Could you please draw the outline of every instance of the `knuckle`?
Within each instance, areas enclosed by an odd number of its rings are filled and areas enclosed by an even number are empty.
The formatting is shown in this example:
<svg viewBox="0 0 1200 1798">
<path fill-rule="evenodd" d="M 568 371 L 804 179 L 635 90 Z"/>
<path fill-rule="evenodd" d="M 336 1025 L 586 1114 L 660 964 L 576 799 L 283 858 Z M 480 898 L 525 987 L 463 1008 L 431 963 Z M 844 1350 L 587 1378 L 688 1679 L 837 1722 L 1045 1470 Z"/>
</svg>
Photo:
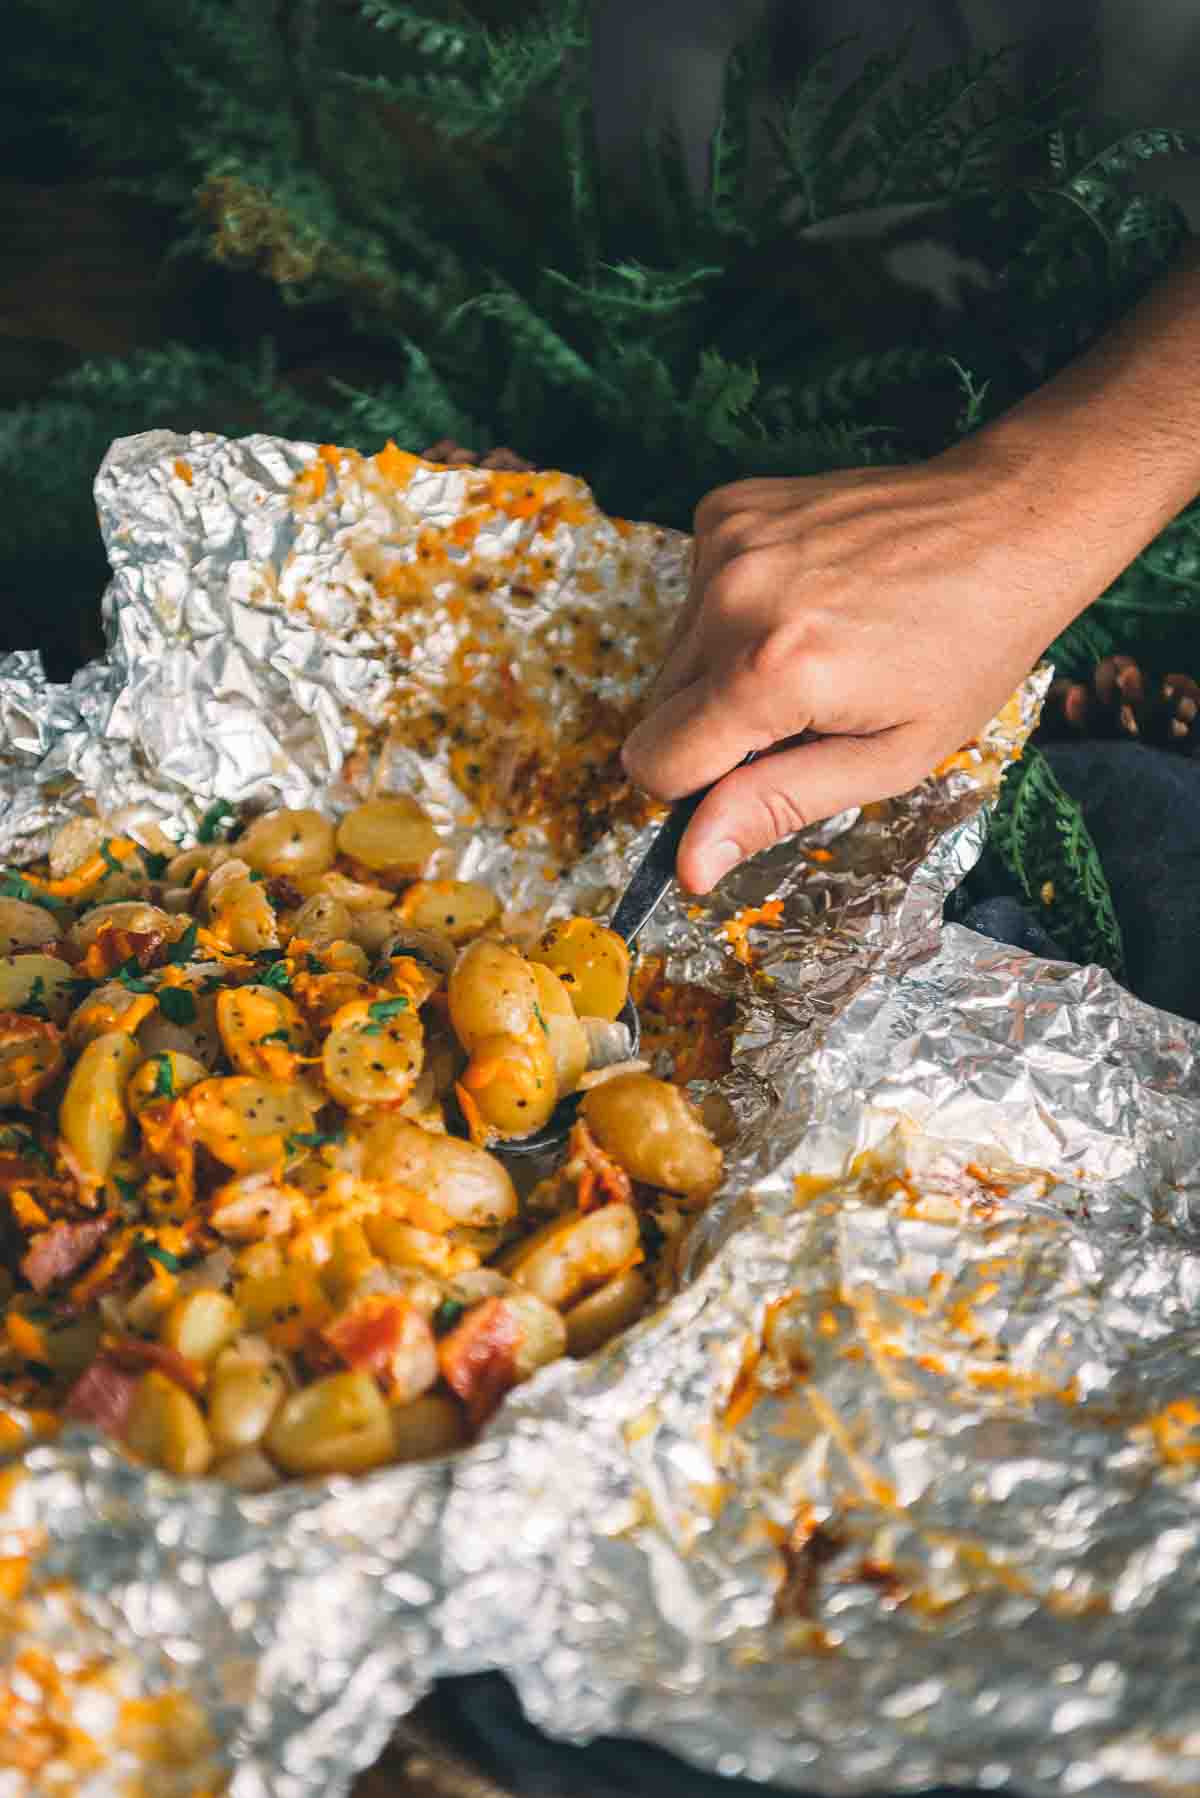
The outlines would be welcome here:
<svg viewBox="0 0 1200 1798">
<path fill-rule="evenodd" d="M 697 532 L 710 530 L 715 524 L 731 512 L 746 509 L 744 491 L 745 483 L 735 482 L 713 489 L 700 500 L 694 512 L 694 524 Z"/>
<path fill-rule="evenodd" d="M 764 846 L 808 828 L 812 821 L 796 796 L 783 787 L 773 785 L 760 791 L 757 796 L 758 839 Z"/>
<path fill-rule="evenodd" d="M 750 548 L 757 522 L 755 513 L 743 507 L 725 511 L 708 530 L 709 539 L 723 555 L 738 556 Z"/>
</svg>

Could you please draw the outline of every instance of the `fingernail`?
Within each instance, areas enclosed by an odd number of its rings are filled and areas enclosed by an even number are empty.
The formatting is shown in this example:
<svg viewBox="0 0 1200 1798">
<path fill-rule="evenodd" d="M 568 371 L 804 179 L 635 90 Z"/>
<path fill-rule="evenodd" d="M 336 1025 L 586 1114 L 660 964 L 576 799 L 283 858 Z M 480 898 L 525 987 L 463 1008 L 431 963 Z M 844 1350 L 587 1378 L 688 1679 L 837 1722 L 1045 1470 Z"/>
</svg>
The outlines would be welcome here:
<svg viewBox="0 0 1200 1798">
<path fill-rule="evenodd" d="M 717 885 L 739 862 L 742 858 L 740 847 L 730 839 L 720 839 L 701 859 L 701 873 L 708 890 Z"/>
</svg>

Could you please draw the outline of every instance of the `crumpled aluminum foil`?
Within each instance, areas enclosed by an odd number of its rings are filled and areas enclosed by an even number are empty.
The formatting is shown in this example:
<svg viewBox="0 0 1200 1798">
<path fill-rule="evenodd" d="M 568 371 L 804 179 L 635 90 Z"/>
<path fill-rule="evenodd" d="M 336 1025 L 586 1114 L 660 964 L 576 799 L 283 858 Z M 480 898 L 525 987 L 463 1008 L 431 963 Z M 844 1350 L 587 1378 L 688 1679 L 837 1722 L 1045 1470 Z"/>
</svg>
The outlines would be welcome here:
<svg viewBox="0 0 1200 1798">
<path fill-rule="evenodd" d="M 697 1229 L 681 1295 L 596 1359 L 552 1366 L 510 1398 L 479 1445 L 450 1462 L 250 1496 L 145 1472 L 81 1430 L 27 1451 L 0 1489 L 0 1573 L 30 1556 L 29 1585 L 0 1611 L 0 1666 L 30 1718 L 63 1726 L 39 1772 L 0 1771 L 0 1793 L 211 1792 L 225 1774 L 235 1798 L 335 1798 L 382 1749 L 393 1722 L 439 1675 L 502 1667 L 534 1720 L 564 1739 L 635 1733 L 719 1770 L 837 1794 L 959 1781 L 1049 1795 L 1194 1791 L 1200 1781 L 1200 1686 L 1191 1645 L 1200 1605 L 1200 1404 L 1196 1404 L 1200 1083 L 1195 1029 L 1139 1004 L 1100 973 L 1042 963 L 940 923 L 942 901 L 979 852 L 983 803 L 1040 702 L 1039 676 L 980 744 L 906 800 L 836 820 L 743 868 L 710 903 L 671 901 L 655 931 L 674 973 L 719 985 L 740 1003 L 735 1067 L 725 1084 L 742 1126 L 722 1194 Z M 216 796 L 313 803 L 354 789 L 357 724 L 384 708 L 387 620 L 342 613 L 345 532 L 374 531 L 402 550 L 429 517 L 453 518 L 466 475 L 418 471 L 396 508 L 343 491 L 321 517 L 295 513 L 292 487 L 313 446 L 152 433 L 114 446 L 96 489 L 115 575 L 106 603 L 112 654 L 65 689 L 48 686 L 32 656 L 0 663 L 0 854 L 27 856 L 90 794 L 112 814 L 188 824 Z M 546 887 L 544 846 L 514 850 L 467 815 L 438 760 L 391 746 L 391 770 L 417 782 L 447 831 L 448 859 L 504 886 L 512 902 L 601 903 L 641 847 L 628 833 L 599 843 L 574 878 Z M 610 587 L 587 580 L 619 547 L 609 523 L 585 508 L 545 546 L 574 604 L 612 605 L 635 590 L 667 620 L 686 587 L 686 541 L 642 526 L 618 533 L 628 575 Z M 725 953 L 747 939 L 739 912 L 781 898 L 744 963 Z M 434 594 L 428 624 L 430 679 L 443 652 Z M 72 1766 L 68 1722 L 97 1747 Z M 50 1689 L 36 1648 L 54 1654 L 60 1683 Z"/>
</svg>

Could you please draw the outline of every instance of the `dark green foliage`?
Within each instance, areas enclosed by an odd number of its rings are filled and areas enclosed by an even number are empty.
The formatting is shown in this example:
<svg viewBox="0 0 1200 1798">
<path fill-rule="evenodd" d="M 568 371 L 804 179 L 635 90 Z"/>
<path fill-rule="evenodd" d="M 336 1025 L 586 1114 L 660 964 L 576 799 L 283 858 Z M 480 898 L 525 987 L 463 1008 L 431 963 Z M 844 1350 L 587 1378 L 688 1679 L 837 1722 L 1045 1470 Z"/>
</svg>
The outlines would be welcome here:
<svg viewBox="0 0 1200 1798">
<path fill-rule="evenodd" d="M 1097 141 L 1072 114 L 1065 85 L 1029 99 L 1011 91 L 1007 57 L 988 53 L 919 81 L 905 80 L 906 43 L 868 59 L 849 85 L 835 86 L 829 56 L 808 69 L 786 100 L 765 110 L 764 46 L 750 41 L 730 61 L 706 189 L 695 192 L 671 130 L 650 139 L 633 174 L 600 167 L 592 141 L 588 0 L 280 0 L 154 0 L 100 9 L 93 0 L 9 0 L 0 143 L 65 179 L 81 175 L 141 196 L 173 249 L 163 272 L 183 270 L 203 301 L 184 308 L 167 341 L 82 366 L 0 417 L 0 562 L 10 641 L 55 643 L 52 607 L 93 620 L 103 573 L 89 492 L 92 474 L 111 438 L 153 426 L 272 432 L 375 448 L 389 436 L 413 450 L 447 434 L 483 450 L 501 442 L 587 478 L 610 510 L 684 526 L 707 488 L 747 474 L 800 474 L 930 454 L 984 423 L 1079 351 L 1170 263 L 1185 234 L 1175 210 L 1135 186 L 1144 163 L 1191 148 L 1179 132 L 1142 130 Z M 1055 648 L 1071 670 L 1118 645 L 1182 661 L 1196 636 L 1200 509 L 1188 509 Z M 895 286 L 856 223 L 894 206 L 929 208 L 931 227 L 949 220 L 987 247 L 999 281 L 948 322 Z M 1095 871 L 1034 759 L 1007 791 L 999 835 L 1045 879 L 1025 841 L 1053 859 L 1102 948 L 1108 943 Z"/>
<path fill-rule="evenodd" d="M 1032 745 L 1006 776 L 1004 798 L 993 823 L 992 846 L 1018 883 L 1025 898 L 1041 910 L 1046 929 L 1075 960 L 1098 963 L 1120 977 L 1124 962 L 1121 934 L 1099 856 L 1076 801 L 1061 786 L 1046 759 Z"/>
</svg>

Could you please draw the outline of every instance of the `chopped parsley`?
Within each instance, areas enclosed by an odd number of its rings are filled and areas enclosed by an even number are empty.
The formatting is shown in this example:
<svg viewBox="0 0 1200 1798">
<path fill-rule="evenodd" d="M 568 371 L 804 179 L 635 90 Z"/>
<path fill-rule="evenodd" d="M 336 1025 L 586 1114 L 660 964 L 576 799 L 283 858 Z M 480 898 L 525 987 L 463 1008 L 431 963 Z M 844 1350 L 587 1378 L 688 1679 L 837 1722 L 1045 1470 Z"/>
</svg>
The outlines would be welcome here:
<svg viewBox="0 0 1200 1798">
<path fill-rule="evenodd" d="M 281 958 L 272 962 L 264 971 L 260 978 L 260 984 L 277 991 L 287 993 L 290 989 L 290 975 L 286 960 Z"/>
<path fill-rule="evenodd" d="M 49 1014 L 45 1001 L 45 983 L 42 976 L 35 976 L 29 993 L 24 1001 L 18 1008 L 21 1013 L 48 1021 Z"/>
<path fill-rule="evenodd" d="M 16 898 L 28 903 L 33 903 L 52 911 L 62 910 L 62 903 L 32 884 L 16 871 L 5 869 L 0 874 L 0 897 Z"/>
<path fill-rule="evenodd" d="M 228 834 L 225 826 L 233 821 L 236 816 L 235 808 L 226 801 L 218 800 L 204 814 L 197 829 L 197 841 L 201 844 L 209 844 Z"/>
<path fill-rule="evenodd" d="M 257 1038 L 258 1044 L 265 1044 L 278 1042 L 291 1046 L 291 1034 L 289 1028 L 283 1027 Z"/>
<path fill-rule="evenodd" d="M 195 1020 L 197 1010 L 194 995 L 187 988 L 164 986 L 158 989 L 158 1003 L 163 1016 L 170 1022 L 180 1025 L 188 1024 Z"/>
<path fill-rule="evenodd" d="M 192 959 L 196 946 L 198 931 L 198 923 L 192 922 L 167 952 L 167 963 L 178 965 L 185 963 Z"/>
<path fill-rule="evenodd" d="M 113 1183 L 116 1187 L 122 1203 L 127 1208 L 138 1208 L 140 1201 L 140 1190 L 137 1183 L 119 1176 L 113 1176 Z"/>
<path fill-rule="evenodd" d="M 312 974 L 320 975 L 326 972 L 325 966 L 317 957 L 310 953 L 306 954 L 306 963 L 307 971 Z"/>
<path fill-rule="evenodd" d="M 251 883 L 262 883 L 265 877 L 262 871 L 256 869 L 251 871 L 248 878 Z"/>
<path fill-rule="evenodd" d="M 168 865 L 169 857 L 165 854 L 151 851 L 140 845 L 139 850 L 149 879 L 156 881 L 160 880 L 164 877 Z"/>
<path fill-rule="evenodd" d="M 103 839 L 100 844 L 99 853 L 105 865 L 111 872 L 120 873 L 125 873 L 124 864 L 113 852 L 110 846 L 110 839 Z"/>
<path fill-rule="evenodd" d="M 155 1098 L 175 1098 L 176 1092 L 172 1062 L 169 1053 L 161 1053 L 156 1057 L 157 1068 L 153 1092 Z"/>
<path fill-rule="evenodd" d="M 383 1022 L 388 1020 L 409 1008 L 409 999 L 403 995 L 389 999 L 372 1002 L 368 1008 L 368 1015 L 374 1022 Z"/>
<path fill-rule="evenodd" d="M 533 1008 L 535 1017 L 543 1032 L 548 1035 L 548 1027 L 544 1016 L 539 1005 L 535 1002 Z"/>
<path fill-rule="evenodd" d="M 433 1316 L 433 1327 L 436 1334 L 442 1335 L 454 1328 L 466 1310 L 466 1305 L 456 1300 L 448 1298 L 441 1302 Z"/>
<path fill-rule="evenodd" d="M 329 1144 L 340 1143 L 343 1139 L 342 1131 L 326 1132 L 295 1132 L 287 1136 L 285 1146 L 289 1154 L 296 1154 L 307 1148 L 316 1148 Z"/>
<path fill-rule="evenodd" d="M 180 1258 L 153 1240 L 143 1238 L 140 1245 L 148 1259 L 158 1262 L 170 1273 L 177 1273 L 183 1264 Z"/>
<path fill-rule="evenodd" d="M 144 978 L 144 971 L 135 956 L 131 956 L 115 970 L 114 978 L 129 991 L 144 994 L 154 991 L 154 983 Z"/>
</svg>

